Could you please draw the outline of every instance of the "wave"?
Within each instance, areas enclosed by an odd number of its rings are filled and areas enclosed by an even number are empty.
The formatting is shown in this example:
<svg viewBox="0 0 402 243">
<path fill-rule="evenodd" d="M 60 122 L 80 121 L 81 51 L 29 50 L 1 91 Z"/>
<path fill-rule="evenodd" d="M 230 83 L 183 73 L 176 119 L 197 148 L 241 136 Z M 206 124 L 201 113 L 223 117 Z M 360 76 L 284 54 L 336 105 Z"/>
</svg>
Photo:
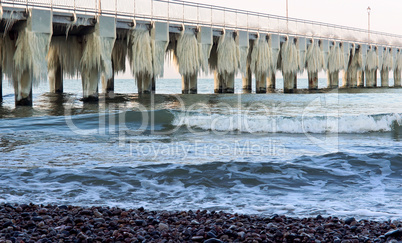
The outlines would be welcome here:
<svg viewBox="0 0 402 243">
<path fill-rule="evenodd" d="M 279 116 L 250 115 L 238 114 L 231 115 L 215 114 L 208 115 L 197 113 L 189 114 L 177 113 L 172 125 L 180 126 L 184 126 L 206 130 L 225 132 L 237 131 L 247 133 L 290 133 L 294 134 L 315 133 L 357 133 L 380 132 L 389 132 L 398 129 L 402 126 L 402 118 L 401 114 L 360 115 L 330 116 L 297 116 L 293 117 Z"/>
</svg>

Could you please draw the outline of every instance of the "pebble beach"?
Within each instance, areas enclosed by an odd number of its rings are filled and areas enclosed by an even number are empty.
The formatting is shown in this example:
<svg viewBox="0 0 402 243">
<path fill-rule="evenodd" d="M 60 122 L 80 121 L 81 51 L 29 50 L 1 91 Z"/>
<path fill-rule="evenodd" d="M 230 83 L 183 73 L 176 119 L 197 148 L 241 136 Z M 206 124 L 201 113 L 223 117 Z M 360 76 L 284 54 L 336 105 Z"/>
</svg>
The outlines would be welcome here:
<svg viewBox="0 0 402 243">
<path fill-rule="evenodd" d="M 133 209 L 127 209 L 112 207 L 82 207 L 62 205 L 2 204 L 0 208 L 0 243 L 29 242 L 204 242 L 208 243 L 219 242 L 357 242 L 398 242 L 402 240 L 402 221 L 386 221 L 380 222 L 351 218 L 323 217 L 319 215 L 311 218 L 293 218 L 280 215 L 263 216 L 259 215 L 245 215 L 203 210 L 191 211 L 150 211 L 143 208 Z"/>
</svg>

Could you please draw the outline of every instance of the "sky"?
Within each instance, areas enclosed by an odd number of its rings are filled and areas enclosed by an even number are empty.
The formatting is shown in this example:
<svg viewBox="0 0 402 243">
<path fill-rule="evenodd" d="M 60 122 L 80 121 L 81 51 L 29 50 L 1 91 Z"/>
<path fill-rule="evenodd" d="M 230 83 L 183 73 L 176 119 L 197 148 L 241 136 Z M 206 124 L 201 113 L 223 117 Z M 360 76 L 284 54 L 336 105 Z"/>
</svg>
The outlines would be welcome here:
<svg viewBox="0 0 402 243">
<path fill-rule="evenodd" d="M 371 10 L 370 16 L 371 26 L 371 30 L 385 32 L 402 35 L 402 1 L 398 0 L 306 0 L 288 0 L 289 12 L 289 17 L 304 19 L 366 29 L 368 28 L 368 18 L 367 7 L 370 6 Z M 286 15 L 286 0 L 185 0 L 191 2 L 200 3 L 245 10 L 284 16 Z M 171 65 L 165 65 L 165 71 L 164 78 L 181 78 L 175 67 Z M 131 78 L 131 74 L 127 73 L 120 78 Z"/>
</svg>

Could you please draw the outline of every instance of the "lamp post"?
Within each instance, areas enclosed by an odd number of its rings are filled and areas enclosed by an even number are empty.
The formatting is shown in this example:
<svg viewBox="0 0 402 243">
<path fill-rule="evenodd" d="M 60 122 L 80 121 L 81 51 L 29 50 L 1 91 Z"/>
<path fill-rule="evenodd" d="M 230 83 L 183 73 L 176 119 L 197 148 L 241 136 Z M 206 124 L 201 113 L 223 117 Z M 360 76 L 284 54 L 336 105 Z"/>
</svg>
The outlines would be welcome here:
<svg viewBox="0 0 402 243">
<path fill-rule="evenodd" d="M 288 12 L 288 0 L 286 0 L 286 17 L 287 29 L 287 33 L 289 33 L 288 26 L 288 17 L 289 19 Z"/>
<path fill-rule="evenodd" d="M 370 14 L 371 10 L 370 5 L 367 9 L 368 15 L 368 41 L 370 44 Z"/>
</svg>

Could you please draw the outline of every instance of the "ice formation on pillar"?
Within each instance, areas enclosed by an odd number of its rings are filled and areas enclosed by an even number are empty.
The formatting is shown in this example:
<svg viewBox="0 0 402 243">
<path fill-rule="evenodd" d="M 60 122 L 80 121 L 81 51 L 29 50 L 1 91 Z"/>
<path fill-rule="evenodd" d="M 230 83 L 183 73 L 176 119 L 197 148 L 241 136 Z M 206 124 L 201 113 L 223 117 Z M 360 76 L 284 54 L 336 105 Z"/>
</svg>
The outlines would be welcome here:
<svg viewBox="0 0 402 243">
<path fill-rule="evenodd" d="M 1 63 L 3 74 L 4 72 L 12 86 L 13 78 L 13 71 L 14 69 L 13 60 L 16 47 L 14 41 L 10 39 L 9 35 L 7 35 L 2 38 L 0 38 L 1 44 Z"/>
<path fill-rule="evenodd" d="M 299 69 L 299 63 L 298 52 L 296 46 L 293 42 L 293 41 L 288 38 L 282 45 L 281 52 L 281 66 L 283 74 L 295 74 Z"/>
<path fill-rule="evenodd" d="M 47 62 L 46 58 L 49 48 L 51 38 L 51 34 L 39 33 L 33 32 L 25 28 L 18 32 L 18 38 L 16 42 L 16 47 L 13 59 L 13 70 L 15 81 L 20 80 L 25 71 L 29 71 L 33 86 L 34 85 L 38 85 L 42 81 L 47 81 Z"/>
<path fill-rule="evenodd" d="M 353 43 L 352 48 L 352 49 L 346 52 L 342 52 L 343 56 L 344 64 L 343 62 L 343 67 L 342 69 L 346 71 L 347 69 L 348 71 L 349 65 L 349 61 L 354 58 L 353 57 L 355 54 L 355 46 Z"/>
<path fill-rule="evenodd" d="M 318 42 L 313 39 L 311 44 L 310 45 L 307 50 L 306 57 L 306 68 L 308 73 L 313 73 L 321 71 L 324 67 L 324 57 L 322 53 L 321 49 L 318 44 Z"/>
<path fill-rule="evenodd" d="M 400 52 L 399 51 L 396 55 L 396 57 L 394 63 L 394 70 L 402 70 L 402 53 Z"/>
<path fill-rule="evenodd" d="M 111 59 L 112 56 L 112 52 L 115 40 L 114 38 L 103 37 L 99 36 L 96 32 L 89 34 L 84 37 L 84 43 L 83 52 L 81 60 L 81 66 L 82 70 L 89 70 L 96 69 L 104 75 L 107 80 L 113 77 L 113 71 Z"/>
<path fill-rule="evenodd" d="M 355 44 L 353 44 L 352 49 L 352 54 L 350 57 L 350 62 L 348 66 L 348 68 L 351 72 L 350 75 L 353 75 L 355 78 L 357 74 L 357 71 L 359 71 L 363 69 L 363 60 L 362 53 L 361 49 L 357 50 L 355 50 Z"/>
<path fill-rule="evenodd" d="M 151 38 L 148 30 L 140 29 L 135 29 L 130 33 L 130 38 L 128 52 L 129 60 L 131 69 L 134 76 L 147 75 L 153 75 L 153 57 L 151 43 Z"/>
<path fill-rule="evenodd" d="M 236 74 L 238 70 L 239 66 L 240 58 L 240 52 L 239 48 L 234 39 L 232 33 L 224 34 L 219 38 L 217 49 L 217 70 L 219 74 L 223 76 L 223 80 L 227 80 L 227 76 L 230 74 Z"/>
<path fill-rule="evenodd" d="M 368 53 L 366 57 L 366 68 L 368 71 L 372 71 L 377 69 L 378 67 L 378 57 L 377 52 L 373 49 L 375 48 L 371 48 L 368 52 Z"/>
<path fill-rule="evenodd" d="M 265 39 L 266 38 L 259 38 L 254 41 L 254 43 L 251 58 L 250 68 L 252 73 L 254 73 L 256 77 L 260 77 L 263 75 L 267 76 L 272 67 L 271 58 L 271 50 L 268 43 Z"/>
<path fill-rule="evenodd" d="M 124 72 L 125 72 L 126 68 L 126 64 L 127 50 L 128 46 L 127 45 L 127 40 L 123 39 L 116 39 L 112 52 L 112 59 L 114 70 L 115 73 Z"/>
<path fill-rule="evenodd" d="M 388 49 L 385 52 L 384 50 L 382 65 L 380 66 L 380 70 L 384 70 L 388 71 L 388 70 L 392 69 L 393 65 L 393 59 L 391 54 Z"/>
<path fill-rule="evenodd" d="M 48 69 L 56 68 L 59 63 L 63 70 L 63 75 L 66 75 L 71 78 L 75 78 L 81 70 L 81 65 L 80 65 L 82 54 L 82 46 L 77 37 L 75 36 L 70 36 L 66 38 L 61 36 L 59 37 L 54 36 L 51 41 L 47 58 L 48 65 Z"/>
<path fill-rule="evenodd" d="M 333 73 L 339 71 L 344 68 L 344 55 L 341 50 L 338 43 L 335 43 L 330 49 L 328 56 L 328 65 L 327 70 L 331 73 Z"/>
<path fill-rule="evenodd" d="M 199 45 L 195 35 L 192 33 L 184 33 L 184 29 L 180 34 L 179 39 L 178 37 L 177 44 L 175 54 L 175 58 L 177 65 L 179 69 L 179 73 L 183 76 L 187 76 L 197 74 L 199 70 L 201 60 L 199 50 Z"/>
</svg>

